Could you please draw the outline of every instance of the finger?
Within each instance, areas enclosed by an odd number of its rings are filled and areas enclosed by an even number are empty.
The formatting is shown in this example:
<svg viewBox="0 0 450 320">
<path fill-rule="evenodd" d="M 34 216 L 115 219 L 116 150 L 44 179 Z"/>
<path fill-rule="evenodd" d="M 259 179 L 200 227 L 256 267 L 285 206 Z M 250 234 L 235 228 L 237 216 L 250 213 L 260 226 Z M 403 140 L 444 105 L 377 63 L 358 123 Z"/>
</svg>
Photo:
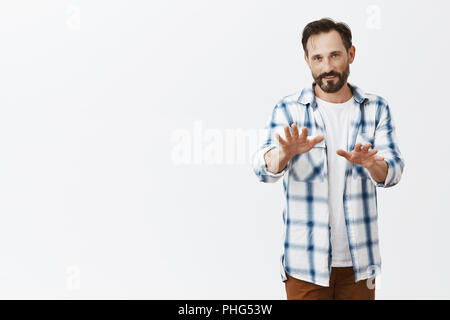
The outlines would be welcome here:
<svg viewBox="0 0 450 320">
<path fill-rule="evenodd" d="M 362 149 L 362 152 L 367 152 L 369 149 L 371 145 L 371 143 L 369 143 L 365 144 L 361 149 Z"/>
<path fill-rule="evenodd" d="M 308 135 L 308 131 L 307 127 L 303 127 L 302 130 L 301 134 L 300 136 L 301 140 L 306 140 L 306 139 Z"/>
<path fill-rule="evenodd" d="M 361 148 L 362 144 L 361 143 L 357 143 L 355 146 L 354 150 L 358 152 L 361 152 Z"/>
<path fill-rule="evenodd" d="M 294 138 L 298 138 L 299 134 L 298 126 L 295 123 L 291 125 L 293 133 L 292 135 Z"/>
<path fill-rule="evenodd" d="M 287 142 L 281 137 L 279 133 L 275 133 L 275 137 L 277 138 L 279 142 L 282 146 L 286 146 L 287 144 Z"/>
<path fill-rule="evenodd" d="M 347 159 L 348 160 L 350 159 L 351 155 L 352 154 L 348 152 L 341 149 L 340 149 L 336 151 L 337 154 Z"/>
<path fill-rule="evenodd" d="M 318 143 L 322 141 L 324 138 L 324 136 L 318 136 L 314 137 L 311 141 L 311 145 L 313 146 Z"/>
<path fill-rule="evenodd" d="M 284 129 L 285 136 L 287 141 L 290 141 L 292 137 L 291 136 L 289 126 L 285 126 Z"/>
<path fill-rule="evenodd" d="M 378 161 L 384 160 L 384 157 L 380 156 L 375 156 L 374 159 Z"/>
<path fill-rule="evenodd" d="M 368 150 L 368 155 L 371 156 L 377 153 L 379 151 L 377 149 L 373 149 L 369 151 Z"/>
</svg>

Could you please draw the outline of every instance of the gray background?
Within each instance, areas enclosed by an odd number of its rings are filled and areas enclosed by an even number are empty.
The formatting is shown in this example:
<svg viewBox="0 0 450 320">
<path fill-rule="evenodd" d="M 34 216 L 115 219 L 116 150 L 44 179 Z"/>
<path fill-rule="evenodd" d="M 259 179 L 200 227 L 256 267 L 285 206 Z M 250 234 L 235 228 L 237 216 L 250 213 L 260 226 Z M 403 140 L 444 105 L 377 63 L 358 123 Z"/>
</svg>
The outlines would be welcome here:
<svg viewBox="0 0 450 320">
<path fill-rule="evenodd" d="M 448 95 L 450 6 L 447 1 L 265 1 L 109 1 L 28 1 L 1 1 L 0 6 L 0 298 L 27 298 L 246 299 L 286 299 L 279 272 L 283 199 L 281 183 L 260 184 L 252 171 L 250 157 L 262 139 L 255 140 L 278 100 L 310 84 L 313 79 L 303 57 L 300 34 L 307 23 L 325 16 L 350 24 L 357 53 L 348 80 L 366 91 L 383 96 L 390 103 L 406 165 L 401 183 L 390 189 L 378 188 L 379 224 L 383 274 L 377 278 L 377 299 L 449 299 L 449 192 Z"/>
</svg>

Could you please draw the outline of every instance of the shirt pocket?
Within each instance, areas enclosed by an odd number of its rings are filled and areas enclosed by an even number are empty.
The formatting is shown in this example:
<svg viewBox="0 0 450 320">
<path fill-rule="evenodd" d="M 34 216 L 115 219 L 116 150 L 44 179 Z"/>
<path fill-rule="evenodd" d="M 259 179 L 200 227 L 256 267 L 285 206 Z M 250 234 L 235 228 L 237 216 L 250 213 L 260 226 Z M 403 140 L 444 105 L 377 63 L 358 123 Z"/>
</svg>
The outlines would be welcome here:
<svg viewBox="0 0 450 320">
<path fill-rule="evenodd" d="M 308 152 L 302 154 L 298 154 L 294 156 L 291 160 L 290 169 L 290 174 L 295 181 L 309 182 L 313 182 L 322 181 L 327 178 L 327 164 L 326 145 L 323 139 L 321 142 L 317 144 Z"/>
<path fill-rule="evenodd" d="M 373 149 L 374 143 L 374 132 L 368 131 L 359 131 L 356 139 L 355 146 L 359 141 L 363 145 L 370 142 L 371 146 L 369 150 Z M 352 178 L 355 179 L 370 179 L 368 171 L 363 166 L 355 164 L 352 164 Z"/>
</svg>

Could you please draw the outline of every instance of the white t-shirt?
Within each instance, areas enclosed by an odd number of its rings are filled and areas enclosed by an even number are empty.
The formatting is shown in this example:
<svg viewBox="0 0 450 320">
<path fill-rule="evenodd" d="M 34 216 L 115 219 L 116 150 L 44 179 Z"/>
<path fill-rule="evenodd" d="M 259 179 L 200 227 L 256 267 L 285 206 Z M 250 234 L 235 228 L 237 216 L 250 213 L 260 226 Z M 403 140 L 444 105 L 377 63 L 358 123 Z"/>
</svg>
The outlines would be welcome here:
<svg viewBox="0 0 450 320">
<path fill-rule="evenodd" d="M 327 140 L 327 156 L 328 160 L 329 206 L 331 232 L 332 262 L 331 266 L 337 267 L 352 266 L 352 262 L 350 252 L 343 206 L 343 197 L 345 178 L 346 159 L 336 154 L 337 149 L 346 150 L 350 116 L 353 104 L 352 98 L 343 103 L 331 103 L 316 97 L 318 109 L 324 121 Z"/>
</svg>

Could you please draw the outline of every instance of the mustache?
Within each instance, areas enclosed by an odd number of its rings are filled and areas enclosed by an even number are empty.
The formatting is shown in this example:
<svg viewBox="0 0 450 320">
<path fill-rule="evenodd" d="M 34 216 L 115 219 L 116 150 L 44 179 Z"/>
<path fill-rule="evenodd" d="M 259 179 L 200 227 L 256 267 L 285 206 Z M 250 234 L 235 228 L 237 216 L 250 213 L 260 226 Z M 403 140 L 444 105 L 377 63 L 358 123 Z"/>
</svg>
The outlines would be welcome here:
<svg viewBox="0 0 450 320">
<path fill-rule="evenodd" d="M 334 76 L 341 77 L 341 74 L 333 71 L 332 72 L 326 73 L 323 74 L 318 77 L 321 79 L 328 76 Z"/>
</svg>

